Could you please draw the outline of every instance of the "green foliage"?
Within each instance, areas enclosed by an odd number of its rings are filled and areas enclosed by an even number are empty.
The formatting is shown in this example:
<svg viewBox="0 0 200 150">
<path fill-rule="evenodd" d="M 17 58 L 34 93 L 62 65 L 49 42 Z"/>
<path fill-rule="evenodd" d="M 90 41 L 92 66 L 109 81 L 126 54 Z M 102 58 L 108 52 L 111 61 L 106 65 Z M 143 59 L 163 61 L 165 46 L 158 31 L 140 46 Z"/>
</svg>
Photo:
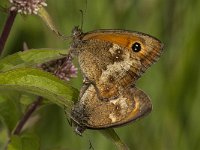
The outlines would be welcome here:
<svg viewBox="0 0 200 150">
<path fill-rule="evenodd" d="M 36 135 L 32 134 L 24 134 L 21 136 L 17 136 L 15 135 L 11 137 L 11 141 L 8 145 L 8 150 L 38 150 L 39 148 L 39 139 Z"/>
<path fill-rule="evenodd" d="M 3 71 L 7 71 L 13 69 L 24 67 L 34 67 L 38 64 L 44 63 L 49 61 L 65 57 L 66 53 L 67 55 L 67 50 L 65 49 L 61 50 L 51 49 L 32 49 L 24 51 L 23 51 L 15 53 L 12 55 L 10 55 L 0 60 L 0 68 L 1 72 Z"/>
<path fill-rule="evenodd" d="M 20 94 L 16 92 L 10 91 L 8 93 L 8 91 L 4 89 L 5 90 L 1 90 L 0 105 L 0 117 L 1 119 L 5 124 L 8 129 L 8 132 L 11 132 L 12 130 L 16 125 L 16 123 L 20 118 L 22 114 L 22 110 L 21 110 L 19 101 L 20 97 Z"/>
<path fill-rule="evenodd" d="M 119 137 L 115 132 L 113 129 L 107 128 L 109 129 L 101 130 L 99 131 L 106 137 L 111 140 L 112 140 L 112 142 L 116 145 L 117 149 L 122 150 L 129 150 L 129 147 L 128 149 L 127 145 L 124 144 Z"/>
<path fill-rule="evenodd" d="M 22 104 L 20 104 L 20 96 L 23 96 L 21 92 L 28 92 L 34 94 L 42 96 L 48 99 L 53 103 L 66 108 L 70 109 L 74 101 L 78 99 L 79 91 L 49 73 L 43 71 L 39 69 L 27 68 L 23 68 L 26 67 L 35 66 L 38 64 L 48 61 L 64 57 L 65 51 L 63 50 L 49 50 L 33 50 L 16 53 L 0 60 L 1 71 L 0 76 L 0 87 L 1 91 L 0 98 L 0 119 L 5 125 L 9 136 L 15 128 L 18 122 L 22 116 Z M 39 144 L 34 136 L 26 136 L 22 133 L 22 137 L 14 136 L 11 137 L 8 149 L 14 150 L 27 149 L 39 149 Z M 0 143 L 0 147 L 4 147 L 8 143 L 5 141 Z M 20 92 L 14 92 L 19 90 Z"/>
<path fill-rule="evenodd" d="M 38 69 L 25 68 L 22 68 L 0 73 L 0 88 L 18 90 L 28 92 L 42 96 L 47 98 L 53 102 L 61 106 L 71 107 L 69 106 L 73 103 L 73 99 L 74 101 L 78 99 L 78 91 L 65 83 L 54 76 Z"/>
</svg>

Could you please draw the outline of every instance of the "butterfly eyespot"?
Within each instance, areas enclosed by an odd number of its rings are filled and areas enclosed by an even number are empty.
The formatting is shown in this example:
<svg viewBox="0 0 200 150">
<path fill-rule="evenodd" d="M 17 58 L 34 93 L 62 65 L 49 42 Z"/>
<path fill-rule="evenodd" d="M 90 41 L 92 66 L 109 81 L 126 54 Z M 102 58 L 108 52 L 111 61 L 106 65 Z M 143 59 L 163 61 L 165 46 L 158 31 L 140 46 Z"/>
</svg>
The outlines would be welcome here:
<svg viewBox="0 0 200 150">
<path fill-rule="evenodd" d="M 132 47 L 131 47 L 134 52 L 139 52 L 141 49 L 141 44 L 137 42 L 136 42 L 134 43 L 133 43 Z"/>
</svg>

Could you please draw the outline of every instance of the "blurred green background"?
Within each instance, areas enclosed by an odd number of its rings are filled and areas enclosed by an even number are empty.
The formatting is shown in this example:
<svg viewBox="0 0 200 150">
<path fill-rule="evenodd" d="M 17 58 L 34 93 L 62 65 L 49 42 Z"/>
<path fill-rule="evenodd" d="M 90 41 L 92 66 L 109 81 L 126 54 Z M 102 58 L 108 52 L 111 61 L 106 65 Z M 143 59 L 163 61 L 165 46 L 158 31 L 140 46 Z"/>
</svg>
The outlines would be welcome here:
<svg viewBox="0 0 200 150">
<path fill-rule="evenodd" d="M 164 52 L 159 61 L 148 70 L 137 83 L 137 86 L 145 91 L 151 98 L 154 107 L 152 113 L 146 117 L 132 124 L 116 129 L 116 131 L 125 143 L 133 150 L 195 150 L 200 149 L 200 57 L 200 44 L 199 40 L 200 30 L 200 1 L 196 0 L 119 0 L 87 0 L 87 5 L 85 0 L 61 0 L 57 1 L 51 0 L 47 0 L 48 5 L 47 9 L 60 31 L 66 35 L 70 35 L 73 27 L 81 24 L 81 15 L 79 11 L 81 9 L 86 12 L 83 19 L 84 23 L 83 28 L 84 32 L 102 28 L 113 29 L 125 29 L 147 33 L 159 38 L 165 45 Z M 95 150 L 111 150 L 116 148 L 113 144 L 98 132 L 87 130 L 82 137 L 77 136 L 67 122 L 66 118 L 62 109 L 55 105 L 49 105 L 39 109 L 32 119 L 34 123 L 34 117 L 40 117 L 38 121 L 25 132 L 33 132 L 39 136 L 42 150 L 56 150 L 60 149 L 73 150 L 88 150 L 91 142 Z M 46 26 L 39 17 L 35 16 L 22 17 L 19 14 L 16 19 L 4 52 L 4 56 L 11 54 L 22 49 L 23 42 L 26 42 L 30 48 L 68 48 L 69 42 L 63 41 L 57 38 Z M 2 98 L 7 98 L 12 105 L 6 109 L 14 109 L 10 115 L 16 115 L 19 119 L 21 115 L 20 110 L 22 107 L 12 103 L 12 94 L 17 94 L 12 92 L 9 96 L 0 92 L 0 103 Z M 1 147 L 5 139 L 6 132 L 4 128 L 4 124 L 0 124 L 0 145 Z M 70 81 L 74 87 L 80 88 L 81 84 L 81 76 L 79 73 L 79 77 Z M 6 17 L 6 13 L 0 12 L 0 30 L 2 30 Z M 11 129 L 16 124 L 18 119 L 12 123 Z"/>
</svg>

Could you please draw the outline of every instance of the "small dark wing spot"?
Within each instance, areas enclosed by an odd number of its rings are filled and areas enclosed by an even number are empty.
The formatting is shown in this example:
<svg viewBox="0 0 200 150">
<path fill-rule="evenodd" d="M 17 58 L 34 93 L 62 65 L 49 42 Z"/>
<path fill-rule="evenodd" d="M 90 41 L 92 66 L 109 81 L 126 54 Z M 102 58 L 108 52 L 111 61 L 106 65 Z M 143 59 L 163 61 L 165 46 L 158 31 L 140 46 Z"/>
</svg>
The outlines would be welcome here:
<svg viewBox="0 0 200 150">
<path fill-rule="evenodd" d="M 111 82 L 111 83 L 115 81 L 114 77 L 113 76 L 109 76 L 109 82 Z"/>
</svg>

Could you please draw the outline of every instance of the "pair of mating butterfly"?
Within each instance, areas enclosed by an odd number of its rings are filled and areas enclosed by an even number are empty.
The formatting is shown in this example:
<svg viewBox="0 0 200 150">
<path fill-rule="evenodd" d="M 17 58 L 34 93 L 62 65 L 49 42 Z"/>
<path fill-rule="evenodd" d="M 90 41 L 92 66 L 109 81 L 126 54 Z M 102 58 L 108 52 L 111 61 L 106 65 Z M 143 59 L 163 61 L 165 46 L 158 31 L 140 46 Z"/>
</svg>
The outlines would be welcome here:
<svg viewBox="0 0 200 150">
<path fill-rule="evenodd" d="M 135 87 L 135 82 L 146 70 L 154 62 L 160 57 L 162 51 L 163 45 L 160 41 L 153 37 L 143 33 L 121 30 L 100 30 L 84 33 L 80 29 L 76 28 L 73 31 L 73 42 L 71 46 L 71 53 L 75 53 L 78 57 L 79 65 L 84 77 L 84 81 L 81 90 L 78 101 L 74 106 L 71 111 L 70 117 L 75 127 L 75 130 L 80 136 L 86 128 L 91 129 L 100 129 L 120 126 L 135 120 L 149 113 L 153 107 L 148 96 L 141 90 Z"/>
</svg>

